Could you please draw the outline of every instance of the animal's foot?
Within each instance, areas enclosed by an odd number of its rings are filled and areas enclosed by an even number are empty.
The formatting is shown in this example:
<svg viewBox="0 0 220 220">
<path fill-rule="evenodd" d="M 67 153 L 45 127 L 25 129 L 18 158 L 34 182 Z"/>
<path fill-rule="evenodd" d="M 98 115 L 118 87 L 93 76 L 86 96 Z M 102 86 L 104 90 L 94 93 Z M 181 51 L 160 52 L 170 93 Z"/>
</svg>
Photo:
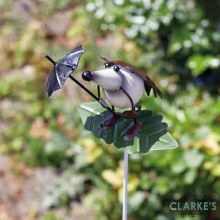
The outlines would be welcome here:
<svg viewBox="0 0 220 220">
<path fill-rule="evenodd" d="M 111 114 L 110 117 L 109 117 L 100 124 L 100 126 L 102 129 L 106 129 L 114 125 L 115 124 L 116 124 L 120 117 L 120 115 L 115 113 L 116 114 Z"/>
<path fill-rule="evenodd" d="M 138 114 L 134 111 L 132 110 L 130 111 L 124 111 L 122 115 L 126 118 L 129 119 L 135 119 L 137 115 Z"/>
<path fill-rule="evenodd" d="M 142 125 L 143 124 L 139 122 L 135 122 L 131 124 L 127 129 L 128 130 L 126 130 L 122 133 L 122 137 L 123 136 L 125 140 L 131 140 L 136 136 L 138 136 Z"/>
</svg>

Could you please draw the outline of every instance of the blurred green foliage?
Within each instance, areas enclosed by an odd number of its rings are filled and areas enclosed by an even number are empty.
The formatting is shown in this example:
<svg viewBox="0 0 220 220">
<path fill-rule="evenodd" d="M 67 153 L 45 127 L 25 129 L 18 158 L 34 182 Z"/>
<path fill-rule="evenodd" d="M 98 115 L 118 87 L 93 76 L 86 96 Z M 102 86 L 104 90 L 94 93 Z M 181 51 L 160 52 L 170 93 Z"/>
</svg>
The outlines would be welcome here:
<svg viewBox="0 0 220 220">
<path fill-rule="evenodd" d="M 123 176 L 122 153 L 91 136 L 83 130 L 76 108 L 82 100 L 89 101 L 77 87 L 67 83 L 64 89 L 48 99 L 45 92 L 45 85 L 51 66 L 44 58 L 45 52 L 57 59 L 78 44 L 83 44 L 87 51 L 80 64 L 79 73 L 83 69 L 96 69 L 100 67 L 99 54 L 110 59 L 121 59 L 145 70 L 155 79 L 164 93 L 164 100 L 145 97 L 141 101 L 143 108 L 150 109 L 163 114 L 172 134 L 179 142 L 181 148 L 175 150 L 149 153 L 145 155 L 134 155 L 130 157 L 129 178 L 129 219 L 184 219 L 180 213 L 172 212 L 169 207 L 169 203 L 175 200 L 188 201 L 192 200 L 215 201 L 220 202 L 220 101 L 219 97 L 220 73 L 220 62 L 219 1 L 182 0 L 116 0 L 112 1 L 102 0 L 70 1 L 42 1 L 0 1 L 1 44 L 0 53 L 0 152 L 17 156 L 30 166 L 52 166 L 62 170 L 61 180 L 49 196 L 51 207 L 66 205 L 73 200 L 78 200 L 92 207 L 97 212 L 97 219 L 121 219 L 122 180 Z M 220 215 L 219 210 L 196 217 L 198 219 L 216 219 Z M 43 219 L 58 219 L 53 213 L 49 212 Z"/>
</svg>

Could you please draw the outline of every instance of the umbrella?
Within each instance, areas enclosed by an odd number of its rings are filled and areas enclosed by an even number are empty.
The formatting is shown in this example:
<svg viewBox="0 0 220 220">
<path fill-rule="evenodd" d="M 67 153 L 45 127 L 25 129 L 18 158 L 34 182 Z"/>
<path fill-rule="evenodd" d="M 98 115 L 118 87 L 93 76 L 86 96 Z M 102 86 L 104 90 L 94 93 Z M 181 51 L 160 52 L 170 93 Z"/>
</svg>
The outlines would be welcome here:
<svg viewBox="0 0 220 220">
<path fill-rule="evenodd" d="M 75 70 L 78 66 L 78 63 L 81 57 L 85 51 L 82 47 L 81 45 L 73 49 L 56 63 L 50 56 L 46 55 L 44 56 L 52 63 L 53 63 L 54 67 L 50 74 L 48 79 L 46 89 L 49 97 L 50 96 L 51 96 L 53 92 L 57 90 L 62 88 L 65 82 L 68 77 L 78 85 L 85 91 L 90 95 L 97 101 L 105 108 L 111 112 L 114 113 L 112 109 L 107 106 L 100 98 L 96 96 L 89 90 L 71 75 L 71 73 L 75 71 Z"/>
<path fill-rule="evenodd" d="M 82 47 L 81 45 L 73 49 L 67 54 L 57 62 L 55 62 L 52 58 L 47 55 L 45 56 L 48 60 L 54 64 L 54 67 L 50 74 L 48 79 L 46 89 L 49 97 L 50 96 L 51 96 L 53 92 L 57 90 L 62 88 L 66 80 L 75 69 L 77 68 L 79 60 L 82 55 L 85 51 Z"/>
</svg>

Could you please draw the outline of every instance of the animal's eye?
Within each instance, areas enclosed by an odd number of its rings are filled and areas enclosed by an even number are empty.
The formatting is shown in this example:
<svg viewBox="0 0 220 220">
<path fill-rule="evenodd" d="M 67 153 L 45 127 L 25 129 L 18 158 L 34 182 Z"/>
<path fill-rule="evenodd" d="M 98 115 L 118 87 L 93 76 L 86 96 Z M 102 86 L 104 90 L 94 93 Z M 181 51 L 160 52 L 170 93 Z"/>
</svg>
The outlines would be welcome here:
<svg viewBox="0 0 220 220">
<path fill-rule="evenodd" d="M 119 72 L 120 71 L 120 67 L 117 65 L 116 64 L 113 68 L 115 72 Z"/>
<path fill-rule="evenodd" d="M 105 65 L 105 68 L 110 68 L 110 64 L 108 63 L 103 64 Z"/>
</svg>

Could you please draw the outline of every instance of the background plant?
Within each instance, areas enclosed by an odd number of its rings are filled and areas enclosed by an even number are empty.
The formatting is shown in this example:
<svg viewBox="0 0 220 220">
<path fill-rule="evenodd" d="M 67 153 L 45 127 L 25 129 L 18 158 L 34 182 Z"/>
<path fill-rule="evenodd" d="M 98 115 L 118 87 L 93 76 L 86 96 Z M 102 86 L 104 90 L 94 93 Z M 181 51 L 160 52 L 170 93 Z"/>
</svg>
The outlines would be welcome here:
<svg viewBox="0 0 220 220">
<path fill-rule="evenodd" d="M 2 1 L 0 13 L 1 30 L 0 69 L 0 110 L 0 148 L 1 152 L 17 158 L 28 166 L 51 166 L 60 171 L 58 183 L 53 186 L 48 194 L 50 201 L 49 207 L 66 206 L 73 201 L 79 201 L 84 204 L 90 204 L 97 214 L 97 219 L 120 219 L 121 212 L 122 176 L 122 153 L 94 138 L 83 130 L 76 108 L 81 101 L 91 101 L 76 86 L 68 82 L 63 90 L 49 100 L 46 96 L 45 85 L 51 66 L 43 57 L 45 52 L 57 59 L 77 44 L 82 44 L 88 49 L 80 64 L 79 72 L 84 69 L 95 69 L 103 67 L 99 59 L 100 55 L 113 59 L 122 59 L 150 73 L 163 91 L 165 98 L 161 101 L 152 97 L 142 98 L 141 103 L 143 107 L 162 113 L 169 125 L 170 131 L 179 142 L 181 148 L 172 151 L 154 152 L 144 155 L 133 155 L 130 159 L 129 200 L 130 219 L 156 218 L 161 219 L 181 219 L 180 213 L 171 212 L 167 204 L 174 200 L 196 200 L 219 201 L 220 190 L 220 159 L 219 135 L 220 129 L 219 70 L 220 60 L 219 1 L 206 2 L 198 0 L 183 1 L 173 0 L 140 1 L 136 0 L 116 1 L 94 0 L 82 1 L 62 1 L 58 4 L 53 1 Z M 200 219 L 217 218 L 218 212 L 197 217 Z M 56 219 L 55 214 L 47 213 L 44 219 Z M 73 179 L 80 179 L 74 183 Z"/>
</svg>

